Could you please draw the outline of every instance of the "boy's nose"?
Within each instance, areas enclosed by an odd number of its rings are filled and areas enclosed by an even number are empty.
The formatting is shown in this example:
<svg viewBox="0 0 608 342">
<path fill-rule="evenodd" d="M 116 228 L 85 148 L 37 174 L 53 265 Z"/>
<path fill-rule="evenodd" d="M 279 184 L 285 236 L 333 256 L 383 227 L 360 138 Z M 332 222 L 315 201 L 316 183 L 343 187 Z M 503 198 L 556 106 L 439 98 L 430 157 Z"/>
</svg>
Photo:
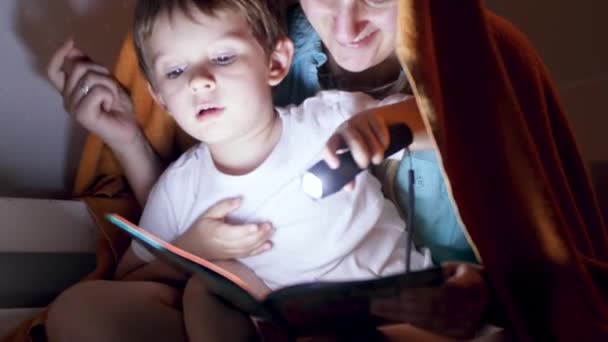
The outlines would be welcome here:
<svg viewBox="0 0 608 342">
<path fill-rule="evenodd" d="M 216 86 L 216 82 L 211 74 L 204 71 L 199 71 L 191 78 L 190 85 L 191 89 L 195 92 L 206 91 L 210 91 L 214 90 Z"/>
<path fill-rule="evenodd" d="M 366 21 L 362 20 L 359 11 L 359 1 L 339 1 L 335 10 L 335 14 L 333 22 L 333 31 L 336 41 L 341 44 L 349 44 L 354 42 L 358 35 L 362 32 L 366 25 Z"/>
</svg>

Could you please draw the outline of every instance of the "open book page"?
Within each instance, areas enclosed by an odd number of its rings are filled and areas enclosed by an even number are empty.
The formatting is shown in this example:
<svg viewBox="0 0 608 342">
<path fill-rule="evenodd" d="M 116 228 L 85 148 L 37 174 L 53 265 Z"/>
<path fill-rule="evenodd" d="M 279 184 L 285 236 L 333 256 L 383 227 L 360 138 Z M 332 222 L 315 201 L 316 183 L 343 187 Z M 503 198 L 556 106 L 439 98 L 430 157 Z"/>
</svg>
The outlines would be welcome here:
<svg viewBox="0 0 608 342">
<path fill-rule="evenodd" d="M 110 220 L 114 221 L 114 220 L 118 221 L 132 229 L 135 233 L 143 236 L 169 251 L 189 260 L 205 267 L 225 277 L 249 292 L 251 292 L 247 284 L 237 276 L 211 262 L 204 259 L 179 248 L 149 233 L 145 230 L 133 224 L 129 221 L 119 215 L 111 215 Z"/>
<path fill-rule="evenodd" d="M 108 220 L 126 232 L 133 238 L 139 242 L 153 254 L 157 257 L 183 270 L 199 276 L 204 279 L 207 286 L 216 294 L 232 303 L 235 306 L 245 312 L 255 315 L 264 317 L 268 315 L 260 305 L 260 301 L 254 290 L 243 279 L 223 268 L 209 261 L 181 249 L 155 236 L 121 216 L 116 214 L 106 214 Z"/>
<path fill-rule="evenodd" d="M 442 268 L 434 268 L 372 279 L 334 282 L 317 282 L 291 285 L 274 291 L 263 298 L 256 296 L 252 287 L 237 275 L 207 260 L 196 256 L 160 239 L 118 215 L 106 215 L 110 221 L 126 232 L 159 258 L 183 270 L 201 277 L 212 292 L 238 309 L 260 319 L 269 320 L 294 333 L 313 333 L 336 329 L 348 329 L 354 326 L 362 327 L 366 326 L 373 327 L 382 321 L 371 315 L 369 308 L 371 302 L 375 299 L 397 296 L 408 289 L 420 287 L 439 286 L 444 282 Z"/>
</svg>

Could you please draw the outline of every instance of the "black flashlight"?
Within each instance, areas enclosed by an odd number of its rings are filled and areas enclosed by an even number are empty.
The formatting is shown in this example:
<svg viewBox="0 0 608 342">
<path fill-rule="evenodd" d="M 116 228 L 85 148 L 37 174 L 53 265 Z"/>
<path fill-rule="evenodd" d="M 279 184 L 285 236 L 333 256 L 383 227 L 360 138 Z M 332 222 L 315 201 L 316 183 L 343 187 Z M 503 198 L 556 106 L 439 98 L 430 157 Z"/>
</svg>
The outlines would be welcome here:
<svg viewBox="0 0 608 342">
<path fill-rule="evenodd" d="M 340 161 L 340 166 L 336 169 L 331 169 L 323 159 L 308 170 L 302 179 L 302 186 L 304 191 L 313 198 L 318 199 L 324 198 L 337 192 L 342 189 L 345 185 L 355 178 L 357 174 L 364 170 L 358 166 L 349 150 L 347 149 L 336 155 Z M 385 158 L 407 147 L 412 143 L 413 137 L 410 128 L 404 124 L 397 124 L 389 127 L 390 143 L 384 154 Z"/>
</svg>

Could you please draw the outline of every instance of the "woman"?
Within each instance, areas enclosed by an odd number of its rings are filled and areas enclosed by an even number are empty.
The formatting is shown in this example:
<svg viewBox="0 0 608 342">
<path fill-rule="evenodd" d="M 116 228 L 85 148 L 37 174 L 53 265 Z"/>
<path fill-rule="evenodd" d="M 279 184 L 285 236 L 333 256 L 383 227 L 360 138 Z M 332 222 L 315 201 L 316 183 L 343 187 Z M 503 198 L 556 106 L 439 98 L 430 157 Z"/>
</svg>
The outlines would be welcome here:
<svg viewBox="0 0 608 342">
<path fill-rule="evenodd" d="M 397 0 L 338 1 L 301 0 L 302 11 L 295 7 L 288 15 L 290 31 L 297 48 L 291 75 L 276 91 L 278 104 L 298 102 L 322 88 L 338 88 L 348 90 L 362 90 L 379 97 L 408 88 L 395 51 Z M 70 328 L 87 326 L 76 321 L 80 318 L 85 321 L 92 318 L 80 311 L 84 307 L 95 307 L 109 314 L 95 318 L 98 330 L 89 332 L 101 339 L 100 332 L 111 334 L 134 331 L 146 331 L 149 337 L 161 338 L 166 333 L 165 339 L 181 335 L 181 318 L 178 308 L 181 297 L 179 292 L 160 284 L 150 283 L 147 290 L 125 298 L 122 287 L 129 287 L 128 283 L 93 282 L 80 284 L 64 293 L 49 314 L 48 329 L 51 339 L 62 335 L 66 327 L 64 320 L 69 314 Z M 473 322 L 464 329 L 451 331 L 456 335 L 470 334 L 476 327 L 486 307 L 487 290 L 477 268 L 464 264 L 449 264 L 444 267 L 449 277 L 447 286 L 428 295 L 408 299 L 408 304 L 414 305 L 418 298 L 420 311 L 395 312 L 381 303 L 375 309 L 377 313 L 418 325 L 424 328 L 430 327 L 445 332 L 462 326 L 462 321 Z M 416 212 L 420 244 L 429 245 L 439 260 L 473 260 L 474 256 L 455 217 L 442 180 L 434 153 L 415 154 L 414 166 L 418 175 L 424 176 L 422 189 L 417 189 L 417 204 L 424 209 Z M 150 188 L 162 171 L 163 165 L 154 148 L 137 127 L 132 114 L 127 110 L 118 118 L 97 117 L 93 118 L 79 117 L 74 111 L 75 104 L 66 101 L 66 109 L 82 120 L 105 120 L 107 127 L 95 132 L 110 148 L 120 163 L 133 192 L 140 203 L 144 203 Z M 82 59 L 78 50 L 70 47 L 58 53 L 49 67 L 49 76 L 65 98 L 69 98 L 71 92 L 77 91 L 82 79 L 86 77 L 89 87 L 95 86 L 95 80 L 101 81 L 108 71 L 96 69 Z M 409 119 L 415 138 L 413 149 L 419 150 L 431 147 L 421 117 L 414 115 Z M 150 321 L 125 322 L 124 328 L 120 327 L 120 318 L 138 317 L 138 313 L 147 313 Z M 405 197 L 404 167 L 398 178 L 398 197 Z M 471 311 L 460 321 L 452 319 L 452 312 L 462 312 L 463 306 Z M 432 228 L 440 229 L 440 234 L 451 238 L 427 239 L 438 234 Z M 428 308 L 444 311 L 443 320 Z M 165 304 L 149 307 L 150 299 L 161 299 L 154 302 Z M 121 307 L 128 299 L 130 312 Z M 132 324 L 140 324 L 147 329 L 136 329 Z M 431 301 L 442 303 L 441 308 L 432 305 Z M 113 340 L 122 339 L 117 335 L 111 335 Z M 64 59 L 74 64 L 65 66 Z"/>
</svg>

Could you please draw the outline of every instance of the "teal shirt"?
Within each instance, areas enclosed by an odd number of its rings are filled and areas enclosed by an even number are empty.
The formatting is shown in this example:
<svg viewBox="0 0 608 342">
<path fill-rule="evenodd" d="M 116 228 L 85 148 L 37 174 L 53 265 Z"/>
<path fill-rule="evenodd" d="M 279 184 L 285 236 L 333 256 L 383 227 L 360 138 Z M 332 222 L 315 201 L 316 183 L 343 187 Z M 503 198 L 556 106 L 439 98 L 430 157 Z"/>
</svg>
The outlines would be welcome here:
<svg viewBox="0 0 608 342">
<path fill-rule="evenodd" d="M 418 245 L 425 246 L 429 248 L 435 262 L 440 263 L 444 261 L 476 261 L 475 256 L 465 237 L 463 229 L 459 223 L 447 192 L 446 185 L 441 172 L 434 151 L 421 151 L 412 153 L 412 164 L 415 175 L 415 200 L 416 210 L 414 218 L 416 227 L 414 239 Z M 284 106 L 291 104 L 299 104 L 305 99 L 314 95 L 321 90 L 318 74 L 319 68 L 327 61 L 327 57 L 323 51 L 320 38 L 314 29 L 310 24 L 299 6 L 294 6 L 287 14 L 288 33 L 295 46 L 293 62 L 287 77 L 274 89 L 274 95 L 275 105 Z M 404 158 L 399 167 L 396 178 L 396 193 L 400 202 L 407 206 L 408 190 L 408 170 L 410 163 L 409 158 Z M 402 208 L 403 212 L 407 212 L 407 208 Z"/>
</svg>

